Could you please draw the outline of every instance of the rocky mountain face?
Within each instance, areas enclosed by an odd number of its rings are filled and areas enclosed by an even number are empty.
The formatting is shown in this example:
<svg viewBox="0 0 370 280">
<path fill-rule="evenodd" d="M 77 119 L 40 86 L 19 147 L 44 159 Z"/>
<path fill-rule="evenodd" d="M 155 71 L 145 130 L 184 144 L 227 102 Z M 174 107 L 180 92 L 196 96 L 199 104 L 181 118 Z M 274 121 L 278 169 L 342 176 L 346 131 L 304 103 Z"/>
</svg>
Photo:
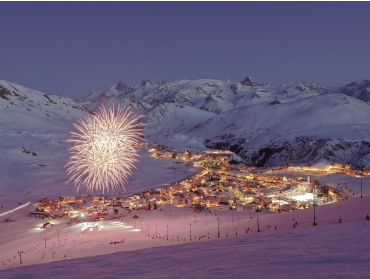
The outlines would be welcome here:
<svg viewBox="0 0 370 280">
<path fill-rule="evenodd" d="M 261 148 L 250 151 L 246 149 L 246 143 L 244 138 L 237 138 L 232 135 L 225 135 L 213 140 L 206 139 L 205 146 L 212 149 L 225 149 L 230 150 L 242 156 L 244 162 L 252 166 L 262 167 L 271 166 L 276 166 L 289 164 L 324 163 L 343 163 L 350 164 L 356 167 L 360 168 L 368 166 L 370 149 L 370 141 L 360 140 L 362 141 L 355 141 L 340 139 L 335 139 L 315 137 L 297 137 L 292 141 L 288 141 L 280 143 L 272 143 Z"/>
<path fill-rule="evenodd" d="M 370 102 L 370 80 L 363 80 L 359 82 L 353 82 L 343 87 L 339 88 L 339 91 L 344 93 L 345 94 L 356 98 L 366 102 Z"/>
</svg>

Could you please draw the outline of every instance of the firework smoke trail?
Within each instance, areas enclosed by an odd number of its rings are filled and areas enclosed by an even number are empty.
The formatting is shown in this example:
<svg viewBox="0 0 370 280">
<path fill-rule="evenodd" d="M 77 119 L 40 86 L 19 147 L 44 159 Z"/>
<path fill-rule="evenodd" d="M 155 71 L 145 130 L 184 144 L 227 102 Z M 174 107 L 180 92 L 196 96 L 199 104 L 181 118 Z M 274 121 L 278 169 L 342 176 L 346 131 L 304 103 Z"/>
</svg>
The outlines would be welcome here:
<svg viewBox="0 0 370 280">
<path fill-rule="evenodd" d="M 96 114 L 87 117 L 74 124 L 75 131 L 71 132 L 71 137 L 67 141 L 73 145 L 69 150 L 70 154 L 69 162 L 65 165 L 70 181 L 76 184 L 78 188 L 82 186 L 89 191 L 98 191 L 103 192 L 120 187 L 124 187 L 137 161 L 139 147 L 143 141 L 144 135 L 142 116 L 135 116 L 131 109 L 118 106 L 117 108 L 112 107 L 108 108 L 101 106 Z"/>
</svg>

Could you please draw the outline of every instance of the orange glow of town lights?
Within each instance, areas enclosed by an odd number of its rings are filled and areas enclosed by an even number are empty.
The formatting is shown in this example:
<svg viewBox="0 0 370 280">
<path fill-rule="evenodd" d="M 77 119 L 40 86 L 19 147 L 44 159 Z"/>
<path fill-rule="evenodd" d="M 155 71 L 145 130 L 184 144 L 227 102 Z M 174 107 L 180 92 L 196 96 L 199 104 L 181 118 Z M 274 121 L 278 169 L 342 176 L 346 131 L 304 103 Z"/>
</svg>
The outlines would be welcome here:
<svg viewBox="0 0 370 280">
<path fill-rule="evenodd" d="M 94 115 L 90 115 L 74 124 L 75 131 L 71 132 L 69 142 L 73 146 L 69 149 L 70 155 L 66 168 L 70 181 L 76 184 L 78 188 L 82 186 L 89 191 L 98 191 L 103 192 L 120 187 L 124 188 L 126 182 L 132 172 L 138 157 L 138 150 L 144 138 L 144 130 L 142 120 L 142 116 L 134 114 L 131 109 L 127 108 L 113 106 L 109 108 L 102 106 Z"/>
</svg>

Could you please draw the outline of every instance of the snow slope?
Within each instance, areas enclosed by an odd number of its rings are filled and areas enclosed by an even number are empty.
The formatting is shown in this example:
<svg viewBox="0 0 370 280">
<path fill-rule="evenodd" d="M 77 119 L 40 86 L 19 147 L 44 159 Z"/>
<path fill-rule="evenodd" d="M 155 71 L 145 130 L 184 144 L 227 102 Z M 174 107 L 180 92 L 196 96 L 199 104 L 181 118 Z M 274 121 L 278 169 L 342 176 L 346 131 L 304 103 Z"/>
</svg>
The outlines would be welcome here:
<svg viewBox="0 0 370 280">
<path fill-rule="evenodd" d="M 226 217 L 222 217 L 222 239 L 207 241 L 195 241 L 180 245 L 165 246 L 111 254 L 107 255 L 61 261 L 0 271 L 0 277 L 11 278 L 168 278 L 327 278 L 367 278 L 370 274 L 370 269 L 368 265 L 370 258 L 370 222 L 364 218 L 370 212 L 369 201 L 368 197 L 361 199 L 355 199 L 317 208 L 318 226 L 312 226 L 312 209 L 308 209 L 286 213 L 260 216 L 261 232 L 256 232 L 255 217 L 249 222 L 239 218 L 232 223 L 230 217 L 226 224 Z M 244 228 L 239 233 L 239 237 L 230 238 L 235 226 Z M 242 231 L 247 225 L 251 227 L 251 231 L 246 234 Z M 229 231 L 229 238 L 225 238 L 226 227 Z M 199 216 L 197 220 L 200 226 L 203 222 Z M 297 227 L 291 226 L 297 221 Z M 341 217 L 342 223 L 338 222 Z M 273 229 L 276 224 L 277 230 Z M 193 225 L 196 230 L 198 226 Z"/>
<path fill-rule="evenodd" d="M 83 112 L 87 110 L 78 104 L 71 99 L 66 97 L 62 97 L 43 93 L 39 91 L 33 90 L 17 84 L 2 80 L 0 80 L 0 107 L 2 111 L 18 111 L 25 114 L 27 118 L 26 112 L 30 112 L 28 116 L 34 116 L 45 120 L 49 119 L 43 117 L 67 118 L 71 118 L 81 116 L 82 111 Z M 14 119 L 14 121 L 19 121 L 18 119 Z"/>
<path fill-rule="evenodd" d="M 150 121 L 148 121 L 147 129 L 150 135 L 173 136 L 178 133 L 185 134 L 196 125 L 197 125 L 211 118 L 215 115 L 214 113 L 202 110 L 194 107 L 172 103 L 163 103 L 150 110 L 146 116 L 146 119 Z"/>
</svg>

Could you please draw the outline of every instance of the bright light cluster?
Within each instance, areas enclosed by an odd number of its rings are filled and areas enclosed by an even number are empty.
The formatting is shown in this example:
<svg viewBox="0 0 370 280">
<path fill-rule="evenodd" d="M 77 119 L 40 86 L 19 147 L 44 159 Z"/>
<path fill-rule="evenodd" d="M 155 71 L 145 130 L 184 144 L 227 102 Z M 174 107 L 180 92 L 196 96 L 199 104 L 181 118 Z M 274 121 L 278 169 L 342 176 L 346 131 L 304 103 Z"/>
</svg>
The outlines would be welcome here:
<svg viewBox="0 0 370 280">
<path fill-rule="evenodd" d="M 74 123 L 75 131 L 71 133 L 71 138 L 68 140 L 73 146 L 69 149 L 70 157 L 66 167 L 67 172 L 71 181 L 75 183 L 78 187 L 83 186 L 89 191 L 98 191 L 103 192 L 120 187 L 124 188 L 128 178 L 131 174 L 137 160 L 139 147 L 143 140 L 144 132 L 142 120 L 142 116 L 136 116 L 131 109 L 113 106 L 109 108 L 102 106 L 96 113 Z"/>
</svg>

